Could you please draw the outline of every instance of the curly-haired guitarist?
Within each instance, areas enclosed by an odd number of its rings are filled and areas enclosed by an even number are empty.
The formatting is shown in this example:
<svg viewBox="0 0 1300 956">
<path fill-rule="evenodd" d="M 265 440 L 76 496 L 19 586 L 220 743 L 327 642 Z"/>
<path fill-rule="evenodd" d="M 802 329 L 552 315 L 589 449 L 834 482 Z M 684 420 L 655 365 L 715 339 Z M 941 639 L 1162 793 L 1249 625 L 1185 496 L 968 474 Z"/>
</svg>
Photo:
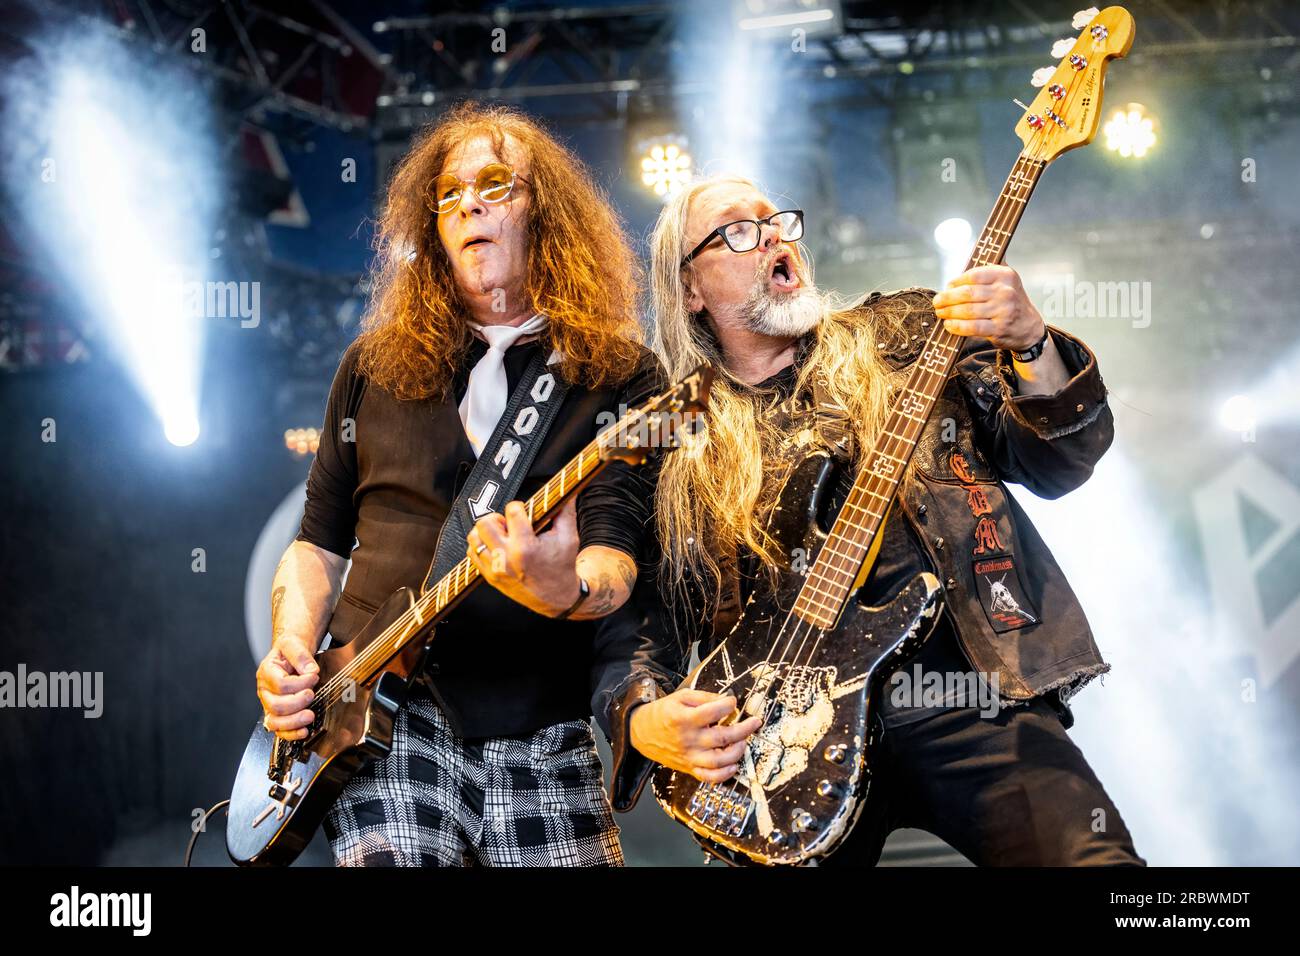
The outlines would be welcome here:
<svg viewBox="0 0 1300 956">
<path fill-rule="evenodd" d="M 619 220 L 576 157 L 531 120 L 516 111 L 466 104 L 423 133 L 395 171 L 380 222 L 372 299 L 361 336 L 347 351 L 334 381 L 299 535 L 282 560 L 273 585 L 273 647 L 257 671 L 266 727 L 289 741 L 306 735 L 319 668 L 312 658 L 327 631 L 337 644 L 350 641 L 387 596 L 403 586 L 419 592 L 454 500 L 465 491 L 476 523 L 462 530 L 456 561 L 468 555 L 491 587 L 478 587 L 439 624 L 429 666 L 396 717 L 391 752 L 353 776 L 323 824 L 338 865 L 618 865 L 623 859 L 589 722 L 594 705 L 632 677 L 639 636 L 619 611 L 635 581 L 654 477 L 615 461 L 539 536 L 520 504 L 595 437 L 600 425 L 636 405 L 658 385 L 658 364 L 642 343 L 635 307 L 638 270 Z M 507 481 L 464 489 L 477 461 L 486 457 L 506 477 L 547 402 L 560 403 L 510 504 L 493 497 Z M 521 382 L 525 398 L 508 439 L 495 434 Z"/>
</svg>

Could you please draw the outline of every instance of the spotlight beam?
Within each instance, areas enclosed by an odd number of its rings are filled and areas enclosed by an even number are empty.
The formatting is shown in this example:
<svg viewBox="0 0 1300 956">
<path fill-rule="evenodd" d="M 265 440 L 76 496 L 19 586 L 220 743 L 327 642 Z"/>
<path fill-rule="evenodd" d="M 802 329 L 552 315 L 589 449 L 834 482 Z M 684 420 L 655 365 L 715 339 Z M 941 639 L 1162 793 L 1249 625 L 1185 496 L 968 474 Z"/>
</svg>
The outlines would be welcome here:
<svg viewBox="0 0 1300 956">
<path fill-rule="evenodd" d="M 37 58 L 6 79 L 6 92 L 16 105 L 6 139 L 26 143 L 30 155 L 10 157 L 10 182 L 30 183 L 31 169 L 48 169 L 46 182 L 17 192 L 14 198 L 34 234 L 42 240 L 49 259 L 84 302 L 158 418 L 167 440 L 176 445 L 192 444 L 199 435 L 199 374 L 206 300 L 187 298 L 184 289 L 205 283 L 209 263 L 207 238 L 218 195 L 212 157 L 219 155 L 207 128 L 203 104 L 184 71 L 145 71 L 136 60 L 133 49 L 99 33 L 75 32 L 49 38 Z M 49 157 L 32 159 L 31 150 L 48 151 Z"/>
</svg>

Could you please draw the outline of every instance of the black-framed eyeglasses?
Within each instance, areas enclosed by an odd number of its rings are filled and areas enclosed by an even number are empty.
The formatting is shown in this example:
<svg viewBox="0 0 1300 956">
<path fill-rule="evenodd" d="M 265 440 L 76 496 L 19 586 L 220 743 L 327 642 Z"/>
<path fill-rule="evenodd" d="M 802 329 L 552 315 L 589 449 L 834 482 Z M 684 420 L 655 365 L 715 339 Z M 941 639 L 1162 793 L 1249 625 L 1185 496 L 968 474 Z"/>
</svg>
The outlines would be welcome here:
<svg viewBox="0 0 1300 956">
<path fill-rule="evenodd" d="M 440 174 L 434 181 L 428 203 L 432 211 L 440 215 L 450 213 L 457 208 L 467 189 L 472 189 L 479 200 L 486 204 L 493 204 L 505 201 L 512 193 L 516 180 L 528 183 L 527 179 L 505 164 L 499 162 L 486 165 L 478 173 L 472 184 L 448 173 Z"/>
<path fill-rule="evenodd" d="M 712 231 L 689 253 L 682 259 L 679 267 L 684 267 L 716 238 L 720 237 L 733 252 L 740 253 L 747 252 L 757 248 L 761 235 L 761 226 L 769 224 L 776 226 L 780 240 L 791 242 L 799 240 L 803 234 L 803 210 L 795 209 L 776 212 L 763 220 L 739 220 L 722 225 Z"/>
</svg>

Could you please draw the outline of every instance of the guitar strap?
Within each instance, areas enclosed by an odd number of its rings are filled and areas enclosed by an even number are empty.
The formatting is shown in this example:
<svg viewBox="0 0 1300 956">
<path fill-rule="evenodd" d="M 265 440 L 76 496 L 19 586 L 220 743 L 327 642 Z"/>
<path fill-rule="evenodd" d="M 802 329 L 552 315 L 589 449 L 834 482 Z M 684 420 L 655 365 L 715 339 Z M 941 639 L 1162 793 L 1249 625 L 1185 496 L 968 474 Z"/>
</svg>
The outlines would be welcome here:
<svg viewBox="0 0 1300 956">
<path fill-rule="evenodd" d="M 549 362 L 545 348 L 539 348 L 513 390 L 495 429 L 453 503 L 439 533 L 434 556 L 422 590 L 427 592 L 466 556 L 466 538 L 476 521 L 493 512 L 500 512 L 516 495 L 558 413 L 568 389 L 568 384 L 547 368 Z"/>
<path fill-rule="evenodd" d="M 819 445 L 826 448 L 837 458 L 852 462 L 854 454 L 854 440 L 848 409 L 831 399 L 824 372 L 818 371 L 812 376 L 811 405 L 805 397 L 793 395 L 780 403 L 769 413 L 777 430 L 782 436 L 781 443 L 774 451 L 775 463 L 769 461 L 770 470 L 765 492 L 775 494 L 782 487 L 797 464 L 809 452 L 809 445 Z M 741 614 L 741 588 L 737 557 L 734 550 L 719 557 L 718 562 L 722 583 L 712 622 L 712 639 L 715 647 L 735 625 Z"/>
</svg>

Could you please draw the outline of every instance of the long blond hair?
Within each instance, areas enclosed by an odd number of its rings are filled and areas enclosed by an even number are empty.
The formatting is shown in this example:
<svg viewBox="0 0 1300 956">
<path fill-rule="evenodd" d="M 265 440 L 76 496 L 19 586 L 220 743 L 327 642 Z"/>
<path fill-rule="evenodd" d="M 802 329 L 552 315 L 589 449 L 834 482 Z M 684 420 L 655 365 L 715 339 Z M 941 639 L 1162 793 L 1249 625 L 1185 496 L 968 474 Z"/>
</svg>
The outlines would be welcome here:
<svg viewBox="0 0 1300 956">
<path fill-rule="evenodd" d="M 651 289 L 655 319 L 654 346 L 671 380 L 678 380 L 703 362 L 712 363 L 717 371 L 710 396 L 705 439 L 666 457 L 656 492 L 656 520 L 662 548 L 659 578 L 667 599 L 692 604 L 706 623 L 711 617 L 726 586 L 723 566 L 742 546 L 753 552 L 770 571 L 784 563 L 777 558 L 760 509 L 760 496 L 776 462 L 769 462 L 765 473 L 763 450 L 775 447 L 776 436 L 754 392 L 727 372 L 720 345 L 705 316 L 691 312 L 686 305 L 687 285 L 694 266 L 678 267 L 686 249 L 685 227 L 691 203 L 701 191 L 723 182 L 759 187 L 748 179 L 727 176 L 694 181 L 668 200 L 651 235 Z M 877 343 L 900 325 L 907 307 L 885 298 L 879 308 L 848 308 L 836 296 L 820 292 L 824 316 L 814 331 L 810 350 L 797 371 L 794 395 L 804 394 L 817 371 L 823 373 L 828 398 L 846 408 L 858 449 L 871 447 L 888 414 L 892 373 L 879 354 Z"/>
<path fill-rule="evenodd" d="M 362 323 L 360 371 L 402 400 L 445 395 L 455 370 L 472 342 L 467 313 L 428 203 L 433 182 L 451 151 L 476 135 L 488 136 L 500 157 L 510 136 L 529 158 L 528 252 L 526 291 L 533 307 L 549 316 L 545 339 L 564 356 L 560 369 L 567 380 L 595 388 L 625 381 L 637 367 L 643 334 L 636 310 L 641 272 L 620 218 L 578 158 L 529 116 L 509 107 L 465 102 L 422 131 L 393 174 L 378 224 L 370 303 Z"/>
</svg>

